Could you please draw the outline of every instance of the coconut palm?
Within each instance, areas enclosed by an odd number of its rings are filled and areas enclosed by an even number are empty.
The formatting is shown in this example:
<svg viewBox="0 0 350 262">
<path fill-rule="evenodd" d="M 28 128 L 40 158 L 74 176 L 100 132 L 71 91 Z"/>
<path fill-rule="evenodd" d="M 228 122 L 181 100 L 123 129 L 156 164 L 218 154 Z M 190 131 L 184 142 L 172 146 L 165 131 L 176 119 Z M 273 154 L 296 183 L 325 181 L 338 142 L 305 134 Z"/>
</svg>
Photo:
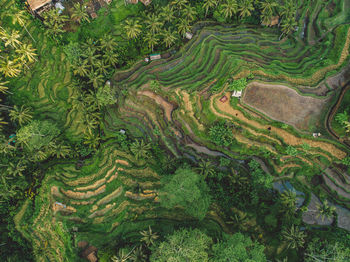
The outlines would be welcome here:
<svg viewBox="0 0 350 262">
<path fill-rule="evenodd" d="M 343 124 L 345 122 L 349 120 L 349 116 L 347 112 L 345 111 L 341 113 L 337 113 L 335 117 L 335 119 L 339 124 Z"/>
<path fill-rule="evenodd" d="M 140 246 L 134 249 L 130 256 L 130 260 L 133 262 L 146 262 L 147 258 L 147 256 L 144 252 L 143 247 L 142 249 L 142 245 L 140 245 Z"/>
<path fill-rule="evenodd" d="M 173 7 L 169 5 L 167 5 L 161 8 L 160 17 L 166 22 L 171 22 L 175 19 Z"/>
<path fill-rule="evenodd" d="M 15 62 L 18 62 L 16 61 L 11 60 L 7 57 L 6 56 L 5 60 L 1 61 L 0 68 L 0 72 L 2 72 L 5 76 L 10 77 L 14 77 L 19 75 L 21 71 L 20 68 L 20 64 Z"/>
<path fill-rule="evenodd" d="M 175 36 L 174 32 L 171 31 L 170 28 L 168 29 L 163 31 L 162 36 L 163 34 L 163 41 L 166 47 L 168 48 L 174 44 L 176 40 L 176 36 Z"/>
<path fill-rule="evenodd" d="M 149 225 L 148 230 L 140 231 L 141 237 L 142 235 L 141 241 L 145 243 L 147 247 L 153 245 L 155 240 L 159 237 L 157 233 L 153 232 L 152 231 L 151 227 Z"/>
<path fill-rule="evenodd" d="M 272 13 L 264 12 L 264 10 L 261 14 L 260 19 L 261 19 L 261 23 L 268 26 L 269 24 L 270 26 L 271 21 L 273 16 Z"/>
<path fill-rule="evenodd" d="M 230 221 L 226 222 L 227 224 L 231 224 L 235 226 L 239 231 L 245 231 L 248 229 L 249 223 L 248 224 L 249 220 L 247 215 L 248 214 L 242 211 L 238 210 L 237 210 L 233 216 L 230 216 Z"/>
<path fill-rule="evenodd" d="M 188 21 L 191 22 L 194 20 L 197 14 L 197 13 L 194 7 L 193 7 L 189 5 L 187 5 L 186 8 L 183 9 L 181 13 L 182 13 L 182 17 Z"/>
<path fill-rule="evenodd" d="M 155 34 L 151 32 L 147 32 L 147 33 L 144 38 L 144 42 L 146 42 L 147 43 L 149 48 L 151 48 L 152 51 L 154 51 L 154 46 L 158 44 L 159 43 L 159 39 Z"/>
<path fill-rule="evenodd" d="M 237 1 L 235 0 L 228 0 L 223 4 L 222 5 L 222 12 L 226 19 L 229 18 L 230 18 L 238 12 L 238 8 Z"/>
<path fill-rule="evenodd" d="M 196 169 L 199 173 L 201 175 L 205 178 L 209 175 L 211 175 L 215 174 L 215 170 L 213 165 L 212 165 L 210 161 L 206 161 L 202 160 L 201 161 Z"/>
<path fill-rule="evenodd" d="M 83 60 L 79 59 L 77 63 L 73 65 L 72 66 L 73 70 L 73 74 L 76 75 L 80 75 L 78 76 L 84 77 L 88 76 L 89 72 L 89 67 L 88 62 L 87 60 Z"/>
<path fill-rule="evenodd" d="M 191 26 L 190 26 L 188 21 L 185 19 L 180 19 L 177 25 L 178 33 L 183 37 L 185 37 L 187 31 L 188 33 L 191 29 Z"/>
<path fill-rule="evenodd" d="M 7 92 L 8 89 L 7 84 L 10 82 L 7 81 L 3 81 L 5 82 L 0 82 L 0 93 L 7 93 L 8 91 Z"/>
<path fill-rule="evenodd" d="M 229 178 L 233 184 L 238 185 L 240 187 L 241 187 L 247 184 L 248 182 L 248 178 L 242 175 L 233 168 L 231 168 L 231 173 L 229 177 Z"/>
<path fill-rule="evenodd" d="M 35 40 L 28 30 L 26 26 L 26 24 L 28 20 L 27 12 L 26 12 L 23 10 L 13 9 L 12 12 L 9 13 L 12 19 L 13 24 L 18 24 L 23 27 L 34 42 L 36 42 Z"/>
<path fill-rule="evenodd" d="M 205 0 L 204 5 L 203 3 L 203 7 L 204 7 L 206 11 L 205 13 L 205 17 L 206 17 L 209 10 L 210 9 L 211 9 L 217 6 L 218 4 L 218 0 Z"/>
<path fill-rule="evenodd" d="M 145 143 L 144 140 L 140 139 L 142 140 L 137 140 L 131 144 L 130 149 L 133 154 L 134 154 L 136 159 L 145 158 L 146 158 L 148 157 L 148 153 L 151 148 L 151 146 L 149 143 Z"/>
<path fill-rule="evenodd" d="M 83 52 L 82 57 L 86 59 L 88 62 L 90 66 L 94 66 L 95 64 L 98 60 L 100 56 L 100 55 L 96 53 L 97 49 L 94 45 L 93 47 L 89 47 L 85 49 L 84 54 Z"/>
<path fill-rule="evenodd" d="M 188 0 L 174 0 L 171 2 L 171 6 L 172 4 L 177 10 L 181 10 L 185 7 L 189 5 Z"/>
<path fill-rule="evenodd" d="M 101 75 L 106 75 L 108 72 L 109 67 L 110 67 L 109 65 L 105 64 L 103 60 L 99 60 L 95 63 L 96 67 L 95 65 L 96 68 L 96 72 Z"/>
<path fill-rule="evenodd" d="M 4 125 L 8 124 L 5 120 L 4 122 L 4 118 L 0 116 L 0 132 L 2 130 L 3 126 Z"/>
<path fill-rule="evenodd" d="M 23 61 L 28 60 L 30 63 L 35 61 L 36 59 L 37 54 L 35 53 L 36 49 L 32 48 L 32 45 L 30 44 L 23 44 L 17 49 L 16 50 L 16 54 L 17 52 L 20 56 L 20 60 Z"/>
<path fill-rule="evenodd" d="M 296 201 L 297 196 L 295 191 L 294 190 L 290 190 L 288 189 L 281 194 L 280 199 L 281 199 L 281 203 L 286 207 L 290 209 L 295 209 Z"/>
<path fill-rule="evenodd" d="M 118 63 L 119 59 L 118 58 L 118 53 L 113 52 L 113 51 L 108 50 L 104 53 L 103 57 L 105 64 L 109 65 L 114 66 Z"/>
<path fill-rule="evenodd" d="M 264 13 L 266 15 L 268 14 L 273 15 L 275 13 L 275 9 L 278 5 L 279 4 L 275 1 L 277 0 L 264 0 L 260 2 L 261 9 L 262 13 Z"/>
<path fill-rule="evenodd" d="M 5 47 L 9 46 L 13 46 L 11 47 L 16 48 L 21 45 L 21 41 L 17 39 L 21 38 L 20 37 L 19 31 L 15 30 L 12 30 L 11 33 L 5 32 L 7 31 L 2 31 L 2 33 L 0 35 L 1 40 L 3 40 L 5 45 Z"/>
<path fill-rule="evenodd" d="M 17 105 L 16 104 L 12 110 L 10 110 L 9 115 L 12 121 L 14 122 L 18 122 L 21 126 L 31 121 L 33 117 L 32 114 L 32 109 L 23 105 L 21 107 L 17 107 Z"/>
<path fill-rule="evenodd" d="M 13 177 L 15 177 L 19 176 L 23 177 L 23 172 L 25 171 L 26 167 L 26 161 L 20 160 L 16 163 L 12 161 L 8 164 L 8 166 L 6 170 L 7 173 Z"/>
<path fill-rule="evenodd" d="M 294 30 L 295 32 L 295 26 L 296 28 L 297 24 L 294 18 L 292 17 L 287 17 L 287 18 L 283 20 L 282 25 L 282 34 L 288 35 L 292 33 Z"/>
<path fill-rule="evenodd" d="M 95 150 L 99 147 L 101 140 L 101 138 L 99 136 L 91 134 L 87 134 L 89 135 L 85 136 L 84 141 L 83 143 L 87 145 L 88 145 L 88 147 Z"/>
<path fill-rule="evenodd" d="M 104 35 L 100 40 L 101 47 L 106 50 L 108 51 L 112 51 L 113 50 L 117 47 L 117 43 L 114 37 L 110 35 Z"/>
<path fill-rule="evenodd" d="M 138 37 L 140 35 L 142 26 L 140 25 L 139 20 L 135 19 L 134 20 L 130 19 L 126 19 L 125 22 L 124 30 L 125 30 L 127 38 L 130 39 L 134 39 Z"/>
<path fill-rule="evenodd" d="M 149 14 L 151 15 L 148 15 L 145 21 L 146 26 L 147 30 L 148 28 L 152 34 L 154 34 L 160 31 L 162 24 L 160 21 L 159 16 L 158 16 L 154 14 Z"/>
<path fill-rule="evenodd" d="M 130 257 L 130 253 L 126 253 L 128 252 L 124 249 L 119 249 L 118 254 L 112 257 L 111 260 L 113 262 L 125 262 L 129 261 Z"/>
<path fill-rule="evenodd" d="M 324 220 L 325 218 L 329 219 L 333 218 L 334 214 L 335 214 L 336 208 L 335 206 L 330 206 L 327 200 L 324 200 L 320 206 L 318 203 L 316 207 L 318 212 L 317 217 L 320 217 L 321 215 L 321 219 Z"/>
<path fill-rule="evenodd" d="M 92 135 L 94 130 L 98 127 L 99 123 L 99 119 L 98 118 L 95 114 L 91 113 L 87 114 L 84 114 L 83 118 L 80 121 L 86 128 L 83 130 L 84 134 L 88 136 L 88 135 Z"/>
<path fill-rule="evenodd" d="M 297 227 L 298 226 L 292 225 L 290 229 L 286 229 L 282 230 L 282 234 L 283 242 L 284 240 L 287 244 L 288 249 L 289 248 L 296 249 L 303 246 L 305 242 L 305 240 L 306 234 Z"/>
<path fill-rule="evenodd" d="M 102 75 L 96 72 L 92 71 L 91 71 L 88 76 L 89 80 L 88 82 L 92 84 L 94 88 L 96 88 L 97 89 L 101 84 L 102 86 L 102 84 L 104 80 Z"/>
<path fill-rule="evenodd" d="M 55 143 L 50 143 L 50 147 L 51 155 L 55 155 L 58 158 L 64 158 L 70 155 L 71 153 L 71 148 L 69 146 L 65 145 L 62 143 L 57 144 Z"/>
<path fill-rule="evenodd" d="M 296 10 L 296 5 L 294 1 L 287 1 L 289 0 L 285 1 L 283 5 L 280 5 L 280 10 L 279 12 L 280 16 L 284 17 L 289 17 L 291 18 L 295 16 Z"/>
<path fill-rule="evenodd" d="M 240 17 L 243 18 L 251 16 L 251 12 L 254 10 L 253 1 L 251 0 L 240 0 L 239 3 L 238 11 L 240 12 Z"/>
<path fill-rule="evenodd" d="M 80 25 L 80 23 L 85 21 L 89 23 L 90 22 L 89 17 L 86 11 L 85 7 L 78 2 L 74 4 L 72 13 L 71 18 L 72 20 L 76 20 Z"/>
</svg>

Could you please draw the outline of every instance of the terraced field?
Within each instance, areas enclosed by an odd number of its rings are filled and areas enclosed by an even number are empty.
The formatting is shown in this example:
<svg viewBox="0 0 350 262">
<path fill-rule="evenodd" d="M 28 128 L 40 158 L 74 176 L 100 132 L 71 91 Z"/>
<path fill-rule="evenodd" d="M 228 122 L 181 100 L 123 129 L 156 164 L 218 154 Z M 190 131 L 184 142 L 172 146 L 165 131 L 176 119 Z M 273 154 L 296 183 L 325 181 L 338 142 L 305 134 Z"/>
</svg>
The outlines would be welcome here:
<svg viewBox="0 0 350 262">
<path fill-rule="evenodd" d="M 302 38 L 280 39 L 276 29 L 241 26 L 233 28 L 229 26 L 208 26 L 197 30 L 194 38 L 172 57 L 145 64 L 142 60 L 129 70 L 117 72 L 112 81 L 114 88 L 126 87 L 127 92 L 120 96 L 117 105 L 110 106 L 104 116 L 104 131 L 107 137 L 125 128 L 129 137 L 146 137 L 162 146 L 173 157 L 186 156 L 194 160 L 203 153 L 212 157 L 225 156 L 234 161 L 250 158 L 255 155 L 275 177 L 292 177 L 296 173 L 309 168 L 327 169 L 324 173 L 325 186 L 339 203 L 346 204 L 349 194 L 349 175 L 341 175 L 332 164 L 346 157 L 349 151 L 347 147 L 331 137 L 324 126 L 325 108 L 336 100 L 348 70 L 350 38 L 350 28 L 348 23 L 335 28 L 331 19 L 322 22 L 317 14 L 322 12 L 321 1 L 316 1 L 318 7 L 313 11 L 300 14 L 305 27 L 299 26 L 298 34 L 304 33 Z M 77 252 L 71 248 L 80 240 L 88 240 L 96 246 L 101 246 L 119 236 L 137 230 L 134 224 L 152 219 L 188 220 L 180 208 L 176 210 L 164 210 L 159 206 L 158 192 L 160 185 L 160 175 L 154 170 L 145 167 L 145 162 L 134 158 L 130 153 L 124 152 L 111 140 L 102 145 L 98 153 L 81 170 L 77 170 L 73 162 L 61 163 L 48 170 L 39 193 L 34 202 L 27 201 L 16 217 L 17 228 L 26 238 L 31 239 L 38 261 L 74 261 Z M 229 81 L 249 76 L 249 80 L 269 86 L 281 85 L 302 98 L 323 101 L 310 110 L 319 110 L 313 117 L 318 118 L 303 125 L 289 126 L 275 120 L 293 125 L 294 123 L 275 117 L 267 110 L 259 111 L 259 107 L 253 108 L 231 96 L 227 90 Z M 45 67 L 57 73 L 52 79 L 48 72 L 41 72 L 42 80 L 37 84 L 29 78 L 22 91 L 37 90 L 38 97 L 32 100 L 48 117 L 58 102 L 64 110 L 52 117 L 65 116 L 59 120 L 75 135 L 79 135 L 79 122 L 74 120 L 81 113 L 70 110 L 69 102 L 74 91 L 70 86 L 70 76 L 69 69 L 46 64 Z M 209 128 L 220 120 L 228 124 L 235 142 L 230 146 L 219 146 L 208 139 Z M 207 216 L 228 232 L 227 226 L 213 208 Z M 50 50 L 50 54 L 64 60 L 63 53 Z M 297 150 L 297 156 L 292 156 L 286 151 L 289 146 Z M 322 131 L 322 138 L 312 138 L 312 131 Z M 76 234 L 71 233 L 72 227 L 79 227 Z M 160 87 L 154 88 L 151 81 L 156 81 Z M 44 43 L 40 53 L 47 53 Z M 224 96 L 228 97 L 226 103 L 219 100 Z M 307 186 L 305 177 L 301 175 L 301 180 Z M 333 19 L 345 19 L 340 16 L 334 15 Z M 55 78 L 64 80 L 57 84 Z M 336 51 L 332 47 L 337 43 Z M 35 213 L 30 212 L 32 206 Z"/>
</svg>

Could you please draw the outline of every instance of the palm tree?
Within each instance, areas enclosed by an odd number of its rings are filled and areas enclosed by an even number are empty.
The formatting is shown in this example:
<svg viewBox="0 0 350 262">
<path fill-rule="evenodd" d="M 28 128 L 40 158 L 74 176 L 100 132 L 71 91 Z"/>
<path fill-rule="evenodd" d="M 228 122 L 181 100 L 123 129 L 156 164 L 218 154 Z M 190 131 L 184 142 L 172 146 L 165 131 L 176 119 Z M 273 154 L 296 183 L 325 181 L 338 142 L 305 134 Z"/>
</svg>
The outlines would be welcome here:
<svg viewBox="0 0 350 262">
<path fill-rule="evenodd" d="M 227 224 L 231 224 L 235 226 L 239 231 L 245 231 L 248 229 L 249 223 L 248 224 L 249 220 L 247 215 L 248 214 L 242 211 L 238 210 L 234 212 L 237 212 L 232 216 L 230 216 L 230 220 L 232 221 L 228 221 Z"/>
<path fill-rule="evenodd" d="M 265 1 L 261 1 L 260 4 L 262 12 L 263 13 L 266 15 L 268 14 L 273 15 L 275 13 L 275 9 L 278 5 L 279 4 L 275 1 L 277 0 L 263 0 Z"/>
<path fill-rule="evenodd" d="M 139 20 L 135 19 L 134 20 L 128 19 L 126 19 L 124 28 L 126 33 L 127 38 L 130 39 L 134 39 L 138 37 L 140 35 L 142 26 L 140 25 Z"/>
<path fill-rule="evenodd" d="M 341 113 L 337 113 L 335 117 L 335 119 L 339 124 L 343 124 L 345 122 L 349 120 L 349 116 L 347 112 L 345 111 Z"/>
<path fill-rule="evenodd" d="M 16 52 L 20 55 L 21 55 L 20 59 L 21 61 L 28 60 L 30 63 L 35 61 L 37 59 L 34 57 L 38 55 L 35 53 L 36 49 L 32 48 L 32 45 L 30 44 L 22 44 L 17 50 L 16 48 Z"/>
<path fill-rule="evenodd" d="M 99 54 L 96 54 L 97 48 L 95 47 L 89 47 L 88 46 L 82 55 L 82 57 L 86 59 L 89 63 L 90 66 L 94 66 L 100 56 Z"/>
<path fill-rule="evenodd" d="M 82 77 L 84 77 L 88 76 L 89 72 L 89 67 L 88 62 L 87 60 L 83 60 L 79 59 L 77 63 L 73 65 L 72 64 L 73 69 L 73 73 L 74 75 L 78 75 Z"/>
<path fill-rule="evenodd" d="M 126 262 L 130 260 L 128 259 L 132 258 L 130 256 L 130 252 L 128 253 L 124 250 L 126 249 L 119 249 L 118 254 L 119 255 L 115 255 L 111 258 L 112 262 Z"/>
<path fill-rule="evenodd" d="M 71 153 L 71 148 L 69 146 L 65 145 L 62 143 L 58 144 L 54 143 L 50 143 L 50 147 L 51 155 L 55 155 L 58 158 L 65 158 L 65 157 L 70 155 Z"/>
<path fill-rule="evenodd" d="M 192 22 L 194 20 L 197 13 L 194 7 L 193 7 L 189 5 L 187 7 L 182 10 L 182 14 L 183 18 L 189 21 L 190 22 Z"/>
<path fill-rule="evenodd" d="M 108 50 L 104 53 L 103 57 L 105 64 L 109 65 L 114 66 L 118 63 L 119 59 L 117 58 L 119 58 L 118 53 L 113 52 L 113 51 Z"/>
<path fill-rule="evenodd" d="M 212 175 L 215 174 L 215 170 L 213 165 L 212 165 L 210 161 L 204 161 L 203 158 L 199 164 L 198 168 L 195 169 L 199 172 L 200 176 L 201 174 L 204 178 L 205 179 L 208 175 Z"/>
<path fill-rule="evenodd" d="M 287 17 L 282 23 L 282 34 L 288 35 L 292 33 L 295 29 L 295 28 L 297 25 L 297 24 L 293 17 Z"/>
<path fill-rule="evenodd" d="M 96 72 L 93 71 L 92 70 L 88 76 L 89 80 L 88 83 L 90 83 L 94 86 L 93 87 L 97 89 L 103 82 L 103 76 L 100 74 Z"/>
<path fill-rule="evenodd" d="M 305 242 L 305 240 L 306 234 L 297 227 L 298 226 L 292 225 L 290 229 L 289 230 L 285 229 L 282 231 L 282 235 L 283 239 L 287 244 L 288 249 L 289 248 L 296 249 L 303 246 Z"/>
<path fill-rule="evenodd" d="M 149 225 L 148 230 L 140 231 L 141 237 L 142 235 L 141 241 L 145 243 L 147 247 L 153 245 L 155 240 L 159 237 L 157 233 L 153 232 L 152 231 L 151 227 Z"/>
<path fill-rule="evenodd" d="M 173 0 L 171 3 L 171 5 L 176 6 L 174 7 L 178 10 L 182 10 L 185 7 L 189 5 L 188 0 Z"/>
<path fill-rule="evenodd" d="M 5 47 L 9 46 L 9 45 L 13 47 L 14 48 L 16 48 L 21 45 L 21 41 L 17 40 L 20 38 L 20 34 L 19 33 L 17 30 L 12 30 L 10 34 L 5 31 L 2 31 L 1 35 L 0 33 L 0 38 L 4 41 Z"/>
<path fill-rule="evenodd" d="M 144 140 L 140 139 L 142 140 L 137 140 L 131 144 L 130 149 L 133 154 L 134 154 L 136 159 L 144 158 L 148 157 L 148 152 L 151 148 L 151 146 L 149 143 L 145 143 Z"/>
<path fill-rule="evenodd" d="M 269 26 L 271 22 L 272 18 L 272 13 L 265 12 L 263 11 L 260 17 L 262 25 L 263 24 Z"/>
<path fill-rule="evenodd" d="M 174 44 L 176 40 L 176 36 L 175 36 L 174 32 L 173 32 L 169 29 L 165 30 L 164 30 L 162 34 L 163 36 L 163 42 L 164 42 L 166 47 L 168 48 Z"/>
<path fill-rule="evenodd" d="M 83 131 L 83 133 L 87 136 L 92 135 L 94 130 L 98 127 L 99 123 L 99 120 L 97 116 L 91 113 L 87 114 L 84 114 L 83 118 L 78 122 L 80 122 L 86 127 Z"/>
<path fill-rule="evenodd" d="M 72 20 L 76 20 L 80 25 L 80 23 L 85 21 L 89 23 L 90 22 L 89 17 L 85 9 L 85 7 L 78 2 L 76 3 L 75 3 L 73 7 L 73 11 L 71 17 Z"/>
<path fill-rule="evenodd" d="M 0 116 L 0 132 L 2 130 L 3 126 L 3 125 L 8 124 L 6 121 L 2 121 L 4 120 L 4 118 Z"/>
<path fill-rule="evenodd" d="M 0 82 L 0 93 L 7 93 L 8 87 L 6 85 L 10 82 L 7 81 L 3 81 L 5 82 Z"/>
<path fill-rule="evenodd" d="M 13 61 L 6 57 L 5 60 L 2 61 L 0 65 L 0 72 L 2 72 L 5 76 L 10 77 L 14 77 L 19 75 L 21 71 L 19 68 L 20 68 L 20 64 L 16 63 L 18 61 Z"/>
<path fill-rule="evenodd" d="M 23 172 L 25 171 L 26 167 L 26 161 L 20 160 L 16 163 L 15 163 L 11 161 L 8 166 L 6 172 L 13 177 L 15 177 L 19 176 L 23 177 Z"/>
<path fill-rule="evenodd" d="M 223 4 L 222 5 L 222 12 L 227 20 L 227 18 L 230 18 L 238 12 L 238 8 L 237 1 L 235 0 L 228 0 Z"/>
<path fill-rule="evenodd" d="M 321 219 L 324 220 L 325 218 L 329 219 L 333 218 L 335 211 L 336 211 L 336 207 L 334 206 L 330 206 L 327 200 L 324 200 L 320 206 L 318 203 L 316 207 L 318 212 L 317 217 L 320 217 L 321 215 Z"/>
<path fill-rule="evenodd" d="M 25 28 L 26 31 L 33 41 L 36 42 L 35 40 L 28 30 L 26 26 L 26 24 L 28 19 L 27 12 L 26 12 L 23 10 L 14 9 L 10 14 L 10 15 L 12 18 L 12 20 L 13 24 L 17 24 L 16 23 Z"/>
<path fill-rule="evenodd" d="M 295 191 L 294 190 L 290 190 L 288 189 L 282 193 L 280 197 L 281 201 L 282 204 L 289 209 L 292 210 L 292 209 L 295 210 L 296 200 L 297 196 Z"/>
<path fill-rule="evenodd" d="M 203 7 L 204 7 L 206 11 L 205 13 L 205 17 L 206 17 L 209 10 L 210 9 L 216 7 L 218 3 L 218 0 L 205 0 L 204 5 L 203 3 Z"/>
<path fill-rule="evenodd" d="M 156 35 L 150 32 L 147 32 L 147 33 L 144 38 L 144 42 L 148 43 L 148 47 L 151 48 L 152 52 L 154 51 L 154 46 L 158 44 L 159 40 Z"/>
<path fill-rule="evenodd" d="M 85 136 L 84 141 L 83 143 L 87 145 L 88 145 L 88 147 L 95 150 L 99 147 L 101 140 L 101 139 L 98 135 L 88 134 L 89 135 Z"/>
<path fill-rule="evenodd" d="M 154 34 L 160 31 L 162 24 L 159 19 L 159 16 L 158 16 L 154 14 L 150 14 L 145 20 L 146 28 L 149 29 L 152 34 Z"/>
<path fill-rule="evenodd" d="M 248 178 L 242 175 L 233 168 L 231 168 L 231 173 L 229 177 L 232 183 L 239 186 L 240 187 L 241 187 L 247 184 L 248 182 Z"/>
<path fill-rule="evenodd" d="M 117 45 L 117 43 L 114 37 L 110 35 L 104 35 L 100 40 L 101 47 L 106 50 L 109 51 L 111 51 L 115 49 Z"/>
<path fill-rule="evenodd" d="M 243 18 L 251 16 L 251 12 L 254 10 L 253 1 L 251 0 L 240 0 L 239 5 L 238 11 L 240 12 L 240 17 Z"/>
<path fill-rule="evenodd" d="M 12 121 L 14 122 L 18 122 L 20 126 L 27 123 L 31 121 L 33 117 L 32 114 L 32 109 L 23 105 L 19 108 L 16 104 L 12 110 L 10 110 L 9 115 Z"/>
<path fill-rule="evenodd" d="M 105 64 L 103 60 L 100 60 L 96 62 L 96 72 L 101 75 L 105 75 L 109 72 L 108 71 L 107 69 L 111 66 Z"/>
<path fill-rule="evenodd" d="M 286 1 L 280 6 L 281 10 L 279 12 L 280 16 L 285 17 L 289 17 L 291 18 L 295 16 L 296 10 L 296 6 L 294 1 Z"/>
<path fill-rule="evenodd" d="M 166 22 L 171 22 L 175 19 L 174 12 L 173 8 L 169 5 L 167 5 L 161 8 L 160 17 Z"/>
<path fill-rule="evenodd" d="M 141 244 L 140 246 L 134 249 L 130 256 L 130 260 L 133 262 L 146 262 L 147 258 L 147 256 L 144 252 Z"/>
<path fill-rule="evenodd" d="M 185 19 L 180 19 L 178 25 L 177 23 L 178 33 L 183 37 L 185 37 L 187 31 L 188 33 L 191 29 L 191 26 L 190 26 L 188 21 Z"/>
</svg>

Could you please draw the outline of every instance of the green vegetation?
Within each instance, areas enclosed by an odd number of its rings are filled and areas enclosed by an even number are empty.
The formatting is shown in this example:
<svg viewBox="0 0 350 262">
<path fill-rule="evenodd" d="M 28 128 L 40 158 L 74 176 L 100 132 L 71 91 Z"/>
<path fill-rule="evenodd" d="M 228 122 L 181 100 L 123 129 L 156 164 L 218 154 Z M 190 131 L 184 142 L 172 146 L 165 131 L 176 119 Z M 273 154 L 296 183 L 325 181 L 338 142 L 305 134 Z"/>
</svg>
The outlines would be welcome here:
<svg viewBox="0 0 350 262">
<path fill-rule="evenodd" d="M 0 261 L 87 261 L 82 255 L 84 241 L 99 250 L 93 254 L 101 261 L 223 261 L 348 261 L 350 256 L 349 225 L 349 170 L 350 165 L 349 134 L 350 95 L 347 85 L 350 39 L 350 6 L 347 0 L 280 1 L 274 0 L 154 0 L 147 4 L 119 0 L 107 1 L 63 1 L 64 11 L 53 7 L 31 16 L 27 2 L 2 0 L 0 7 Z M 155 61 L 149 61 L 150 53 L 162 55 Z M 233 91 L 243 91 L 241 98 L 232 97 Z"/>
</svg>

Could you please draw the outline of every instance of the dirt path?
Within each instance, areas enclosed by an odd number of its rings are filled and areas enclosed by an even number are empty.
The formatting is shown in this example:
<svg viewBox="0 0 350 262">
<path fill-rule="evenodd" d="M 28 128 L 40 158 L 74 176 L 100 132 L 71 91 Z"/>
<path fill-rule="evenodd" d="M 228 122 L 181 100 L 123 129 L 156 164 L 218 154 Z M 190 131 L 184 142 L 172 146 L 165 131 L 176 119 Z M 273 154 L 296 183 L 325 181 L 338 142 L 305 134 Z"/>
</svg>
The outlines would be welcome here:
<svg viewBox="0 0 350 262">
<path fill-rule="evenodd" d="M 290 133 L 282 129 L 273 126 L 265 125 L 259 123 L 253 120 L 247 118 L 238 110 L 236 110 L 230 106 L 230 93 L 226 93 L 226 96 L 229 98 L 227 102 L 223 103 L 218 100 L 222 96 L 222 92 L 221 94 L 215 95 L 210 98 L 210 108 L 213 113 L 218 116 L 223 118 L 230 119 L 235 118 L 247 124 L 255 127 L 258 129 L 267 130 L 270 126 L 271 132 L 282 138 L 284 142 L 288 144 L 293 146 L 297 146 L 301 145 L 305 143 L 309 144 L 312 148 L 320 148 L 323 150 L 328 152 L 335 157 L 339 159 L 346 157 L 346 153 L 342 151 L 333 145 L 329 143 L 318 141 L 311 140 L 297 137 Z M 219 110 L 224 113 L 218 112 L 215 108 L 215 105 Z"/>
</svg>

